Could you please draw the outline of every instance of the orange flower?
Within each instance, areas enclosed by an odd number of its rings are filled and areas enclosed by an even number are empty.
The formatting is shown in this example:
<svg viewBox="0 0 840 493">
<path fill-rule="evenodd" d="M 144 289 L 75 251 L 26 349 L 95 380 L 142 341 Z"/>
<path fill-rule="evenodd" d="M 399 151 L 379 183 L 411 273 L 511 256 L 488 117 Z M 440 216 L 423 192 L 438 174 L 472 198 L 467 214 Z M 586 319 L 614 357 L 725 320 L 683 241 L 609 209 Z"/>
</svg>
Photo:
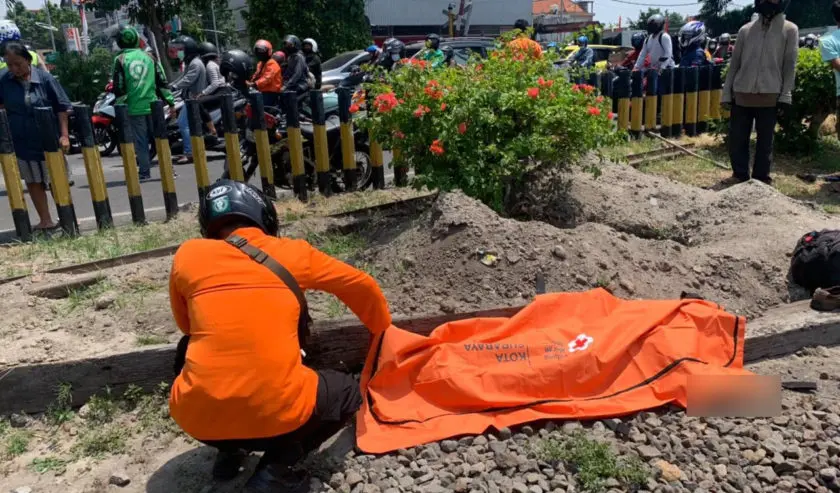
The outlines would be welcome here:
<svg viewBox="0 0 840 493">
<path fill-rule="evenodd" d="M 358 104 L 354 104 L 350 106 L 349 110 L 351 114 L 356 113 L 360 110 L 360 108 Z"/>
<path fill-rule="evenodd" d="M 475 66 L 476 71 L 480 72 L 482 71 L 484 67 L 483 64 L 479 64 Z"/>
<path fill-rule="evenodd" d="M 437 140 L 434 140 L 429 149 L 434 154 L 439 156 L 444 154 L 445 150 L 442 143 L 439 139 L 435 139 Z"/>
<path fill-rule="evenodd" d="M 529 88 L 527 92 L 529 97 L 533 99 L 534 99 L 538 98 L 540 93 L 540 89 L 538 88 Z"/>
<path fill-rule="evenodd" d="M 422 105 L 419 105 L 417 109 L 415 110 L 414 115 L 416 118 L 420 118 L 427 114 L 430 110 L 431 109 L 426 106 Z"/>
<path fill-rule="evenodd" d="M 601 112 L 600 108 L 590 106 L 589 108 L 588 106 L 588 113 L 591 115 L 596 116 L 601 114 Z"/>
<path fill-rule="evenodd" d="M 464 135 L 467 131 L 467 124 L 464 122 L 463 122 L 459 124 L 458 129 L 459 134 Z"/>
<path fill-rule="evenodd" d="M 442 102 L 440 107 L 441 111 L 445 111 L 447 108 L 447 104 Z"/>
<path fill-rule="evenodd" d="M 378 95 L 374 101 L 373 106 L 376 112 L 387 113 L 392 110 L 399 104 L 395 95 L 391 92 L 387 93 Z"/>
<path fill-rule="evenodd" d="M 581 86 L 581 90 L 582 89 L 587 93 L 592 93 L 595 89 L 595 87 L 590 85 L 584 84 L 582 85 Z"/>
<path fill-rule="evenodd" d="M 540 87 L 549 88 L 553 86 L 554 82 L 554 80 L 546 80 L 542 77 L 538 78 L 538 83 Z"/>
<path fill-rule="evenodd" d="M 574 84 L 576 85 L 573 85 L 571 90 L 574 92 L 580 92 L 581 90 L 581 86 L 578 84 Z"/>
<path fill-rule="evenodd" d="M 604 96 L 598 96 L 596 99 L 596 103 L 603 103 L 604 101 Z"/>
</svg>

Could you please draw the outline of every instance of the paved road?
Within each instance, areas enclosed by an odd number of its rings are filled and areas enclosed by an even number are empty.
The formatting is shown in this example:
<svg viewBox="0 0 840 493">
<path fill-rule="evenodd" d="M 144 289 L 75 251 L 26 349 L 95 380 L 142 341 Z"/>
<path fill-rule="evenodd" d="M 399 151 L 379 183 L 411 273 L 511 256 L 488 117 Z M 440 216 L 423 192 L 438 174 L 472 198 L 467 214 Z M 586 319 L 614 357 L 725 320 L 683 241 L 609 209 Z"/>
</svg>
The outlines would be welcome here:
<svg viewBox="0 0 840 493">
<path fill-rule="evenodd" d="M 102 159 L 106 184 L 115 225 L 131 224 L 131 216 L 121 157 L 116 153 L 110 157 Z M 88 231 L 96 228 L 82 154 L 74 154 L 67 158 L 75 185 L 71 187 L 74 206 L 81 230 Z M 152 180 L 141 184 L 142 193 L 147 220 L 156 221 L 165 219 L 165 213 L 159 169 L 155 160 L 152 169 Z M 175 165 L 177 198 L 180 204 L 196 202 L 198 198 L 194 167 L 190 165 Z M 2 174 L 0 174 L 0 243 L 13 241 L 15 237 L 14 226 Z M 212 183 L 223 173 L 224 154 L 208 152 L 208 171 Z M 30 199 L 26 196 L 26 201 L 32 224 L 36 224 L 38 220 Z M 387 167 L 391 157 L 386 152 L 386 181 L 393 180 L 393 171 Z M 54 220 L 57 220 L 54 202 L 49 197 Z M 278 197 L 291 196 L 291 192 L 278 190 Z M 254 176 L 250 183 L 259 186 L 259 176 Z"/>
</svg>

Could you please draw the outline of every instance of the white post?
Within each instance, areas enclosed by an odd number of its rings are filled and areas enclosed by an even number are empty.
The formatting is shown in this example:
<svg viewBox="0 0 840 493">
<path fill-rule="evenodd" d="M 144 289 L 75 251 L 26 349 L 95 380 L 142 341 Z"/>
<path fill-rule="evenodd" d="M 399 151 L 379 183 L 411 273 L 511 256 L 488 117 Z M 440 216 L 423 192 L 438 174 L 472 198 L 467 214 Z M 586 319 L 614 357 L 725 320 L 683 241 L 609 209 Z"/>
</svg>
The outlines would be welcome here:
<svg viewBox="0 0 840 493">
<path fill-rule="evenodd" d="M 221 50 L 219 43 L 218 32 L 216 24 L 215 9 L 213 0 L 210 3 L 211 7 L 211 11 L 213 28 L 214 33 L 215 43 L 217 50 Z"/>
</svg>

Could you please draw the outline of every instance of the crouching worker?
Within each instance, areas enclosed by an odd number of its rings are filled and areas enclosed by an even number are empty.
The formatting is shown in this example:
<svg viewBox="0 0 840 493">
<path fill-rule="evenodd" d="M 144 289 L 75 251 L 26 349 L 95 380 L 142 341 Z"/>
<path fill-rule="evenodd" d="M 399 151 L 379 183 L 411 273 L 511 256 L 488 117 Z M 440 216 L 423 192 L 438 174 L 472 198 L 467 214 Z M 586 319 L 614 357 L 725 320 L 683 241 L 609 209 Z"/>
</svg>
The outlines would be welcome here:
<svg viewBox="0 0 840 493">
<path fill-rule="evenodd" d="M 170 397 L 170 414 L 188 435 L 219 450 L 212 472 L 216 480 L 234 479 L 249 451 L 265 451 L 253 476 L 248 481 L 244 491 L 256 493 L 309 491 L 309 478 L 292 470 L 296 463 L 341 429 L 362 405 L 359 385 L 351 375 L 333 371 L 314 371 L 304 364 L 301 350 L 310 321 L 303 290 L 316 289 L 332 293 L 344 302 L 375 335 L 390 327 L 391 319 L 386 299 L 373 277 L 323 253 L 305 241 L 277 237 L 279 226 L 275 207 L 254 187 L 228 179 L 216 182 L 201 202 L 199 217 L 203 238 L 186 241 L 175 254 L 170 279 L 171 306 L 176 323 L 185 335 L 178 349 L 184 349 Z"/>
</svg>

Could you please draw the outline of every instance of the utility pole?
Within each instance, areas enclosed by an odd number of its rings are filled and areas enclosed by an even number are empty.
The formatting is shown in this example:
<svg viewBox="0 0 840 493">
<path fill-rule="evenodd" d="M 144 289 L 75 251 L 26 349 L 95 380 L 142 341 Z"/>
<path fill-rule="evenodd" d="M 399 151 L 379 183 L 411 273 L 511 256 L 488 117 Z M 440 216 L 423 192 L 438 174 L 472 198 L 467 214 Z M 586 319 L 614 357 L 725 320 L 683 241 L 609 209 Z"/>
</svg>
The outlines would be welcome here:
<svg viewBox="0 0 840 493">
<path fill-rule="evenodd" d="M 216 24 L 215 7 L 214 5 L 215 1 L 211 0 L 210 4 L 211 6 L 211 10 L 212 20 L 214 35 L 215 43 L 217 50 L 221 50 L 219 43 L 218 32 Z"/>
<path fill-rule="evenodd" d="M 48 0 L 45 0 L 44 3 L 46 8 L 46 12 L 48 23 L 50 27 L 49 32 L 50 30 L 50 35 L 53 53 L 57 51 L 54 34 L 53 30 L 54 28 L 51 19 L 51 15 L 50 13 Z"/>
</svg>

